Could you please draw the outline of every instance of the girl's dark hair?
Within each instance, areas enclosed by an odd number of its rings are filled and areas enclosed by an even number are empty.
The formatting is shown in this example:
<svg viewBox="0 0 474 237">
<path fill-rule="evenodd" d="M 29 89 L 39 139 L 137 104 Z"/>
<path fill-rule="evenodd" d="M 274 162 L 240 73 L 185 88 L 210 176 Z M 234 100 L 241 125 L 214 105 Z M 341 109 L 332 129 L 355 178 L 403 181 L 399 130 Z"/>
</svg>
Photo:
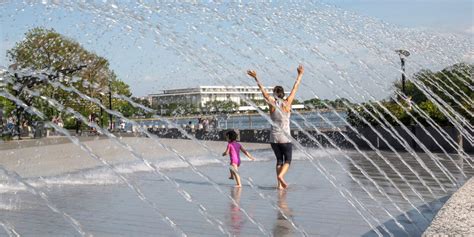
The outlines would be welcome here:
<svg viewBox="0 0 474 237">
<path fill-rule="evenodd" d="M 275 86 L 273 90 L 273 91 L 278 98 L 283 99 L 285 95 L 285 94 L 284 90 L 282 86 Z"/>
<path fill-rule="evenodd" d="M 228 131 L 225 136 L 231 141 L 233 141 L 237 140 L 238 135 L 237 134 L 234 130 L 230 130 L 232 131 Z"/>
</svg>

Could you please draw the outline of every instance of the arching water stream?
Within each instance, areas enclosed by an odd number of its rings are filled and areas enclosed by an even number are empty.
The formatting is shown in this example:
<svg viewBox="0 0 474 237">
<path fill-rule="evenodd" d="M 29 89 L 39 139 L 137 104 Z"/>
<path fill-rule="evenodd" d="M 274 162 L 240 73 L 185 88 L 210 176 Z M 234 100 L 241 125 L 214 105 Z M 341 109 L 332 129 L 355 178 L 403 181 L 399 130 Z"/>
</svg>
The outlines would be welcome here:
<svg viewBox="0 0 474 237">
<path fill-rule="evenodd" d="M 107 1 L 58 1 L 1 2 L 0 19 L 9 29 L 2 35 L 9 49 L 14 48 L 18 35 L 36 27 L 51 28 L 78 42 L 85 48 L 109 60 L 108 64 L 117 77 L 137 88 L 159 86 L 156 90 L 203 85 L 252 86 L 254 82 L 245 76 L 246 69 L 256 69 L 267 86 L 282 85 L 289 90 L 294 82 L 296 64 L 302 63 L 306 70 L 297 98 L 302 101 L 308 98 L 342 98 L 346 111 L 354 114 L 373 135 L 359 133 L 359 128 L 347 120 L 346 114 L 324 101 L 327 112 L 308 115 L 299 111 L 292 112 L 292 129 L 318 146 L 308 148 L 297 138 L 293 139 L 295 155 L 288 178 L 291 187 L 283 191 L 274 189 L 274 155 L 267 144 L 244 144 L 259 161 L 253 162 L 244 161 L 241 172 L 244 187 L 236 190 L 228 179 L 227 158 L 221 156 L 226 142 L 198 140 L 174 118 L 160 116 L 157 110 L 140 104 L 119 92 L 110 92 L 109 97 L 151 114 L 154 120 L 148 124 L 133 120 L 104 101 L 102 96 L 110 91 L 110 85 L 103 84 L 100 78 L 110 72 L 101 71 L 79 84 L 84 79 L 66 72 L 69 68 L 55 68 L 56 58 L 47 65 L 36 65 L 26 60 L 13 66 L 6 62 L 2 70 L 0 96 L 39 121 L 44 121 L 55 137 L 1 142 L 0 147 L 0 210 L 0 224 L 7 236 L 85 235 L 106 236 L 124 235 L 193 236 L 209 235 L 246 236 L 262 235 L 271 236 L 359 236 L 418 236 L 425 230 L 441 206 L 474 173 L 471 155 L 452 137 L 415 103 L 411 104 L 402 91 L 394 90 L 392 86 L 402 72 L 395 49 L 405 48 L 413 54 L 408 59 L 407 77 L 440 112 L 464 140 L 472 147 L 472 71 L 445 72 L 433 78 L 419 80 L 409 75 L 423 69 L 437 70 L 461 62 L 472 48 L 472 41 L 463 36 L 405 29 L 318 2 L 292 3 L 281 2 L 237 3 L 183 3 L 144 1 L 132 2 Z M 123 121 L 137 129 L 135 136 L 110 131 L 73 108 L 75 104 L 57 95 L 61 93 L 85 107 L 90 106 Z M 79 121 L 99 132 L 101 136 L 78 136 L 48 120 L 51 107 L 63 116 Z M 159 124 L 178 129 L 187 139 L 163 139 L 146 126 Z M 377 100 L 390 97 L 413 122 L 407 125 L 385 104 Z M 256 109 L 260 125 L 267 128 L 272 124 L 268 114 L 241 94 L 241 99 Z M 66 51 L 64 59 L 83 62 L 76 70 L 90 70 L 96 61 L 81 61 L 84 54 L 73 58 L 62 43 L 57 49 Z M 417 125 L 442 151 L 434 152 L 421 141 L 413 129 Z M 58 42 L 41 42 L 31 57 L 51 56 L 41 48 Z M 329 128 L 353 147 L 348 149 L 326 133 Z M 35 80 L 51 90 L 27 85 L 18 78 Z M 470 86 L 471 92 L 462 91 L 455 79 Z M 441 144 L 447 142 L 456 152 L 448 152 Z M 375 101 L 359 108 L 353 103 Z M 368 149 L 358 146 L 358 140 L 366 141 Z M 379 142 L 389 144 L 386 150 L 379 149 Z M 396 148 L 387 140 L 395 140 L 402 149 Z M 410 137 L 419 150 L 405 140 Z M 348 131 L 358 135 L 352 138 Z"/>
</svg>

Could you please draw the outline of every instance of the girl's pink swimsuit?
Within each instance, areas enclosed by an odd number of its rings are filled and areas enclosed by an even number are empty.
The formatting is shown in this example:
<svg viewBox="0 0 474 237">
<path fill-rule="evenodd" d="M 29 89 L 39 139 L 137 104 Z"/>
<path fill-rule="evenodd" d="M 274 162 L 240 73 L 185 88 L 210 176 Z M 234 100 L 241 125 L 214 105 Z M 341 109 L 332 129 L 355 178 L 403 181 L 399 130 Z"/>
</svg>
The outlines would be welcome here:
<svg viewBox="0 0 474 237">
<path fill-rule="evenodd" d="M 241 161 L 240 158 L 240 151 L 241 145 L 237 142 L 233 141 L 228 143 L 228 147 L 230 158 L 230 163 L 231 165 L 234 164 L 238 166 L 240 166 Z"/>
</svg>

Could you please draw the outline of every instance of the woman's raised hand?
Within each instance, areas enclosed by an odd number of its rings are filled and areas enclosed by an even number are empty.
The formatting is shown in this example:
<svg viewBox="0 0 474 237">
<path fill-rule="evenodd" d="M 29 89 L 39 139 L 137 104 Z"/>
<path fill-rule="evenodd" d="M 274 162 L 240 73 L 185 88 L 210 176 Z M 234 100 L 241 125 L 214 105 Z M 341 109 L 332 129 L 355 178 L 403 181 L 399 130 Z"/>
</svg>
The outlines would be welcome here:
<svg viewBox="0 0 474 237">
<path fill-rule="evenodd" d="M 303 65 L 300 64 L 297 69 L 298 75 L 302 75 L 304 73 L 304 69 Z"/>
<path fill-rule="evenodd" d="M 257 79 L 257 75 L 256 71 L 252 70 L 248 70 L 247 73 L 247 74 L 255 79 Z"/>
</svg>

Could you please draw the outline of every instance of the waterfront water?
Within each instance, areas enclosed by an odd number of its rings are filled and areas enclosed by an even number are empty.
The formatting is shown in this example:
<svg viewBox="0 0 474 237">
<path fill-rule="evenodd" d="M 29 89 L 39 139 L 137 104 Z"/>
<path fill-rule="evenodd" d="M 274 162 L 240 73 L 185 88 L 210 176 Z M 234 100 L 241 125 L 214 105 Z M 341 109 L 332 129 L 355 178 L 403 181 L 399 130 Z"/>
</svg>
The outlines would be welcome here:
<svg viewBox="0 0 474 237">
<path fill-rule="evenodd" d="M 210 119 L 215 118 L 218 122 L 217 128 L 228 129 L 226 128 L 241 129 L 259 129 L 270 128 L 270 123 L 263 117 L 257 114 L 250 115 L 213 115 L 203 116 L 201 117 Z M 346 112 L 337 112 L 338 116 L 333 112 L 309 112 L 301 114 L 306 119 L 306 123 L 298 114 L 292 114 L 290 118 L 304 128 L 310 128 L 313 126 L 324 129 L 333 128 L 333 126 L 322 119 L 321 116 L 330 121 L 337 127 L 343 127 L 346 125 L 343 119 L 347 116 Z M 198 120 L 199 117 L 188 117 L 182 118 L 178 117 L 168 118 L 181 126 L 186 126 L 190 121 L 195 126 L 197 126 Z M 137 120 L 137 122 L 143 126 L 157 126 L 159 127 L 166 126 L 166 122 L 156 119 Z M 131 130 L 132 128 L 131 124 L 126 124 L 126 130 Z M 291 124 L 291 128 L 295 128 L 295 124 Z"/>
</svg>

